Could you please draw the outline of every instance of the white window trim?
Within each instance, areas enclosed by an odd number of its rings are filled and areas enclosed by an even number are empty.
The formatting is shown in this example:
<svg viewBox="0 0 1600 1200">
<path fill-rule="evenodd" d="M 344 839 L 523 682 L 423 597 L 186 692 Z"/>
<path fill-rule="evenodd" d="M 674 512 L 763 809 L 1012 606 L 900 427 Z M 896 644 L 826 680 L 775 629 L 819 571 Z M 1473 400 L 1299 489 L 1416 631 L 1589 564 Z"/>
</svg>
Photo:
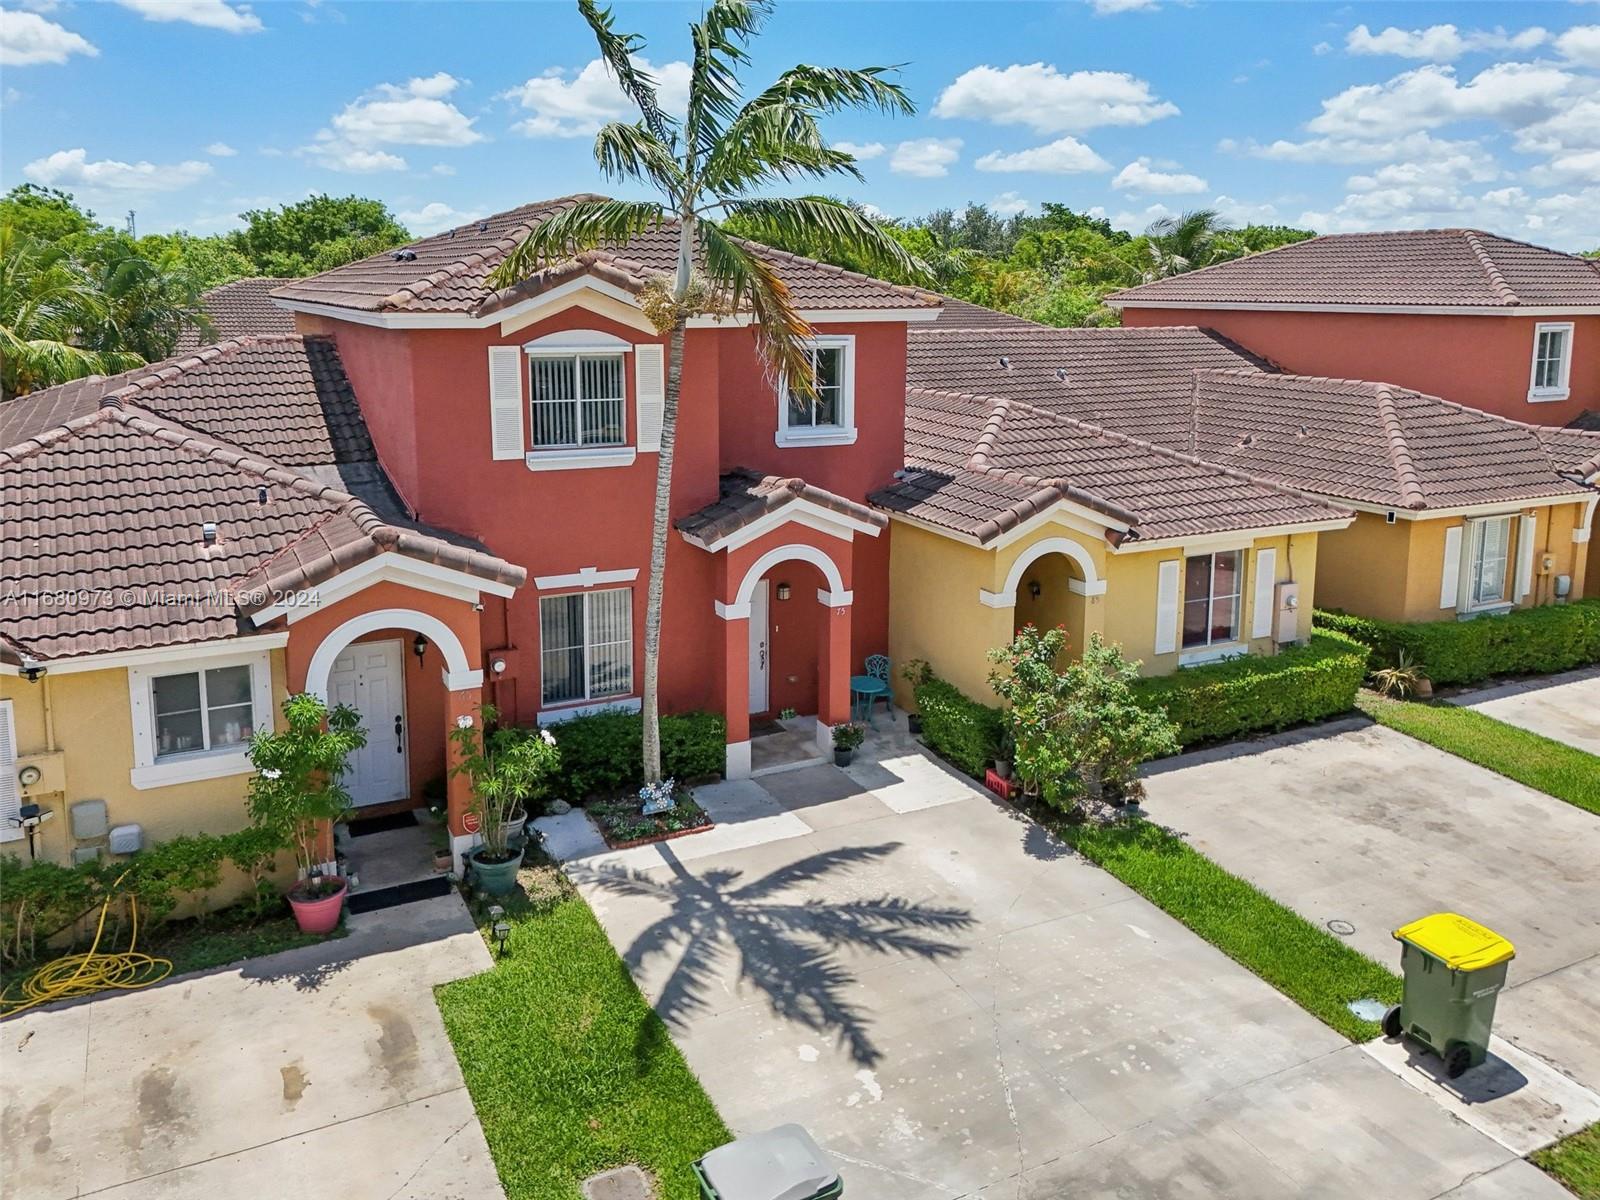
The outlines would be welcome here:
<svg viewBox="0 0 1600 1200">
<path fill-rule="evenodd" d="M 1509 611 L 1515 607 L 1515 599 L 1509 596 L 1513 589 L 1513 576 L 1514 558 L 1513 531 L 1517 529 L 1516 513 L 1503 513 L 1468 519 L 1463 526 L 1457 612 L 1463 616 Z M 1499 599 L 1481 603 L 1474 602 L 1474 581 L 1473 577 L 1475 534 L 1476 527 L 1486 522 L 1507 522 L 1507 546 L 1504 584 L 1506 595 Z"/>
<path fill-rule="evenodd" d="M 1249 555 L 1246 546 L 1220 545 L 1213 548 L 1201 548 L 1192 554 L 1186 553 L 1182 562 L 1180 578 L 1184 584 L 1179 606 L 1177 631 L 1181 665 L 1189 665 L 1208 660 L 1212 657 L 1229 657 L 1227 653 L 1212 655 L 1215 650 L 1227 651 L 1236 647 L 1249 650 L 1240 640 L 1244 623 L 1243 610 L 1247 581 L 1245 577 Z M 1190 599 L 1187 592 L 1187 560 L 1199 557 L 1209 557 L 1211 561 L 1207 595 L 1207 642 L 1187 646 L 1183 645 L 1183 615 Z M 1213 641 L 1211 637 L 1212 614 L 1217 596 L 1215 592 L 1215 557 L 1227 553 L 1236 554 L 1238 591 L 1235 595 L 1235 614 L 1232 634 L 1223 642 Z"/>
<path fill-rule="evenodd" d="M 843 352 L 840 397 L 840 422 L 834 426 L 790 428 L 788 424 L 789 400 L 787 381 L 780 381 L 775 442 L 779 447 L 830 446 L 854 444 L 857 439 L 855 416 L 855 379 L 856 359 L 854 335 L 820 335 L 806 341 L 808 348 L 840 348 Z"/>
<path fill-rule="evenodd" d="M 251 667 L 252 724 L 257 731 L 271 731 L 273 714 L 270 655 L 256 654 L 176 660 L 158 666 L 131 667 L 127 670 L 135 763 L 129 775 L 133 788 L 145 789 L 247 773 L 253 770 L 245 747 L 231 747 L 218 750 L 190 752 L 157 760 L 154 725 L 153 681 L 159 677 L 243 665 Z"/>
<path fill-rule="evenodd" d="M 1224 643 L 1216 643 L 1205 646 L 1198 646 L 1181 653 L 1179 657 L 1179 668 L 1193 667 L 1244 656 L 1249 653 L 1249 645 L 1237 640 Z"/>
<path fill-rule="evenodd" d="M 1539 322 L 1534 327 L 1529 382 L 1528 401 L 1534 403 L 1563 401 L 1570 397 L 1570 385 L 1575 325 L 1571 322 Z M 1550 332 L 1564 332 L 1565 336 L 1562 341 L 1563 351 L 1560 361 L 1560 381 L 1556 386 L 1539 388 L 1535 383 L 1539 361 L 1538 352 L 1541 335 Z"/>
<path fill-rule="evenodd" d="M 637 448 L 630 445 L 620 445 L 615 447 L 603 447 L 579 450 L 530 450 L 525 456 L 525 466 L 532 471 L 545 471 L 624 467 L 631 466 L 637 458 Z"/>
<path fill-rule="evenodd" d="M 641 711 L 642 701 L 639 696 L 634 695 L 589 702 L 574 702 L 569 705 L 539 710 L 536 715 L 537 722 L 541 725 L 557 724 L 569 720 L 602 712 L 617 710 L 632 713 Z"/>
<path fill-rule="evenodd" d="M 597 465 L 616 466 L 631 463 L 636 452 L 628 415 L 629 401 L 627 385 L 627 352 L 633 348 L 629 344 L 626 351 L 610 347 L 535 349 L 525 348 L 526 359 L 525 368 L 527 386 L 528 450 L 525 460 L 530 469 L 555 469 L 548 466 L 535 466 L 535 459 L 546 464 L 561 458 L 575 459 L 574 466 Z M 532 443 L 538 422 L 536 416 L 542 402 L 538 398 L 534 362 L 572 359 L 574 388 L 581 389 L 583 359 L 619 359 L 618 375 L 622 388 L 621 397 L 599 397 L 603 401 L 617 400 L 622 413 L 622 437 L 615 443 L 562 445 L 542 447 Z M 591 398 L 575 395 L 573 401 L 576 419 L 581 425 L 584 401 Z M 626 454 L 627 463 L 591 461 L 601 458 L 619 458 Z M 578 431 L 581 440 L 582 427 Z"/>
<path fill-rule="evenodd" d="M 585 707 L 596 710 L 623 704 L 636 694 L 634 690 L 638 682 L 636 667 L 634 661 L 638 648 L 636 634 L 633 586 L 552 593 L 538 597 L 538 611 L 541 705 L 549 705 L 539 713 L 542 721 L 546 715 L 559 711 L 570 715 L 578 715 L 576 710 Z M 584 695 L 567 701 L 546 702 L 543 698 L 543 658 L 544 652 L 543 601 L 571 595 L 581 595 L 583 599 L 583 631 L 584 667 L 583 671 Z M 596 697 L 589 695 L 590 607 L 594 597 L 612 591 L 625 591 L 629 593 L 629 690 L 614 696 Z"/>
<path fill-rule="evenodd" d="M 9 750 L 9 757 L 0 756 L 0 801 L 4 802 L 0 809 L 0 843 L 24 838 L 24 829 L 12 821 L 19 816 L 23 795 L 17 775 L 17 765 L 21 755 L 16 738 L 14 714 L 14 701 L 4 698 L 0 703 L 0 726 L 6 735 L 0 740 Z"/>
</svg>

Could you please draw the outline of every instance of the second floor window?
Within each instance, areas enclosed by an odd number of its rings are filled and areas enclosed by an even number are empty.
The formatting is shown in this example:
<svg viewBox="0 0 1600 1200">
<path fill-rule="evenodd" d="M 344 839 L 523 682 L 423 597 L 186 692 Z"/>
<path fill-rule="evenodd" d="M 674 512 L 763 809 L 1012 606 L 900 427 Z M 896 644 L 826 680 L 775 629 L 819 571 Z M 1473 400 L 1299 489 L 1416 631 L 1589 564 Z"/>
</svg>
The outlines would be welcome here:
<svg viewBox="0 0 1600 1200">
<path fill-rule="evenodd" d="M 815 386 L 812 395 L 805 395 L 784 385 L 781 394 L 777 440 L 779 445 L 847 444 L 855 439 L 853 383 L 853 338 L 846 336 L 823 336 L 815 339 L 806 349 L 814 371 Z"/>
<path fill-rule="evenodd" d="M 1541 323 L 1536 327 L 1529 399 L 1564 399 L 1569 393 L 1569 379 L 1573 326 L 1565 323 Z"/>
<path fill-rule="evenodd" d="M 623 445 L 626 437 L 626 394 L 623 357 L 620 353 L 595 355 L 537 356 L 530 358 L 532 449 L 567 449 Z"/>
</svg>

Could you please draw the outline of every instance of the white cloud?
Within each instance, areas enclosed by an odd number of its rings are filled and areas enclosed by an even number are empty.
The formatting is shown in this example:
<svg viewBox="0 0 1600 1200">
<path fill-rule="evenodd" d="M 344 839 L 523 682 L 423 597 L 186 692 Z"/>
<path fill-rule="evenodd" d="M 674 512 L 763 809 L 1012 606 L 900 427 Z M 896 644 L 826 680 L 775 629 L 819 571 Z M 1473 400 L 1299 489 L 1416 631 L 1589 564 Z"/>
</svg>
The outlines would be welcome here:
<svg viewBox="0 0 1600 1200">
<path fill-rule="evenodd" d="M 1156 0 L 1086 0 L 1098 15 L 1109 15 L 1131 11 L 1154 11 L 1158 9 L 1159 5 Z"/>
<path fill-rule="evenodd" d="M 1149 206 L 1141 212 L 1122 211 L 1108 218 L 1113 227 L 1131 233 L 1142 233 L 1149 225 L 1158 220 L 1179 215 L 1176 211 L 1159 202 Z"/>
<path fill-rule="evenodd" d="M 859 143 L 848 141 L 838 141 L 831 143 L 831 148 L 850 155 L 860 161 L 865 161 L 875 159 L 883 155 L 886 149 L 885 145 L 880 142 Z"/>
<path fill-rule="evenodd" d="M 300 149 L 297 153 L 328 169 L 348 173 L 370 173 L 405 169 L 407 165 L 404 158 L 383 150 L 359 146 L 323 130 L 317 134 L 312 144 Z"/>
<path fill-rule="evenodd" d="M 1031 202 L 1022 197 L 1016 191 L 1006 191 L 992 198 L 988 202 L 987 207 L 996 214 L 1003 217 L 1009 217 L 1019 215 L 1026 212 L 1032 207 Z"/>
<path fill-rule="evenodd" d="M 1111 170 L 1111 165 L 1091 148 L 1070 135 L 1045 145 L 1011 153 L 991 152 L 980 157 L 975 164 L 978 170 L 990 172 L 1033 172 L 1051 174 L 1085 173 Z"/>
<path fill-rule="evenodd" d="M 1504 29 L 1460 31 L 1454 24 L 1439 24 L 1422 29 L 1406 30 L 1391 26 L 1374 35 L 1365 24 L 1361 24 L 1351 30 L 1346 39 L 1346 48 L 1350 53 L 1360 55 L 1386 55 L 1443 62 L 1451 61 L 1469 52 L 1514 50 L 1519 51 L 1534 49 L 1549 40 L 1550 34 L 1544 28 L 1534 27 L 1509 35 Z"/>
<path fill-rule="evenodd" d="M 502 98 L 513 99 L 530 115 L 512 126 L 514 131 L 530 137 L 555 137 L 564 138 L 593 136 L 604 125 L 612 121 L 636 119 L 638 112 L 598 58 L 576 71 L 555 67 L 502 94 Z M 685 111 L 691 69 L 686 62 L 676 61 L 657 66 L 642 58 L 638 63 L 655 78 L 660 106 L 671 115 Z"/>
<path fill-rule="evenodd" d="M 1558 51 L 1569 60 L 1590 67 L 1600 69 L 1600 25 L 1573 26 L 1558 37 L 1555 44 Z"/>
<path fill-rule="evenodd" d="M 930 138 L 903 141 L 898 144 L 890 158 L 889 167 L 893 173 L 926 178 L 947 176 L 949 166 L 958 160 L 963 141 L 959 138 Z"/>
<path fill-rule="evenodd" d="M 438 176 L 453 176 L 457 173 L 455 168 L 448 164 L 440 163 L 434 165 L 431 169 L 431 173 Z"/>
<path fill-rule="evenodd" d="M 1126 73 L 1106 71 L 1077 71 L 1063 76 L 1054 65 L 1039 62 L 996 68 L 985 65 L 969 69 L 943 90 L 932 112 L 943 118 L 970 118 L 1001 124 L 1022 124 L 1041 133 L 1080 132 L 1103 126 L 1140 126 L 1179 113 L 1177 106 L 1154 95 L 1148 82 Z"/>
<path fill-rule="evenodd" d="M 1323 56 L 1333 52 L 1334 48 L 1331 43 L 1324 41 L 1319 41 L 1313 48 L 1313 53 L 1318 56 Z"/>
<path fill-rule="evenodd" d="M 1146 194 L 1169 195 L 1195 194 L 1207 191 L 1209 186 L 1204 178 L 1192 174 L 1152 170 L 1148 157 L 1128 163 L 1112 180 L 1112 188 Z"/>
<path fill-rule="evenodd" d="M 1277 223 L 1279 219 L 1279 211 L 1272 203 L 1255 204 L 1239 200 L 1224 194 L 1218 194 L 1210 204 L 1223 218 L 1237 225 L 1245 225 L 1255 223 Z"/>
<path fill-rule="evenodd" d="M 83 148 L 59 151 L 28 163 L 23 168 L 23 174 L 32 181 L 45 185 L 101 191 L 156 192 L 177 190 L 190 185 L 211 174 L 213 168 L 207 163 L 193 160 L 167 165 L 160 165 L 145 161 L 130 163 L 112 159 L 89 161 Z"/>
<path fill-rule="evenodd" d="M 417 211 L 402 211 L 398 213 L 400 221 L 414 233 L 426 236 L 478 220 L 483 214 L 475 211 L 469 212 L 459 211 L 442 202 L 430 202 Z"/>
<path fill-rule="evenodd" d="M 1219 150 L 1277 161 L 1301 163 L 1359 164 L 1400 160 L 1429 161 L 1469 160 L 1490 171 L 1494 170 L 1494 160 L 1478 143 L 1468 140 L 1441 139 L 1425 131 L 1395 137 L 1369 140 L 1357 138 L 1315 138 L 1297 142 L 1284 139 L 1265 144 L 1224 139 L 1219 145 Z"/>
<path fill-rule="evenodd" d="M 62 64 L 75 54 L 93 57 L 98 55 L 98 49 L 81 36 L 35 13 L 0 9 L 0 65 L 11 67 L 42 64 Z"/>
<path fill-rule="evenodd" d="M 138 13 L 147 20 L 159 22 L 181 22 L 237 34 L 259 32 L 265 27 L 248 5 L 231 5 L 221 0 L 115 0 L 121 6 Z"/>
<path fill-rule="evenodd" d="M 214 157 L 232 157 L 237 155 L 238 151 L 230 145 L 221 141 L 211 143 L 206 147 L 204 152 L 208 155 Z"/>
<path fill-rule="evenodd" d="M 1600 185 L 1540 196 L 1514 185 L 1481 192 L 1434 185 L 1423 185 L 1413 188 L 1396 187 L 1351 194 L 1328 210 L 1303 212 L 1298 222 L 1330 233 L 1380 229 L 1455 226 L 1486 228 L 1512 236 L 1575 249 L 1591 249 L 1595 239 L 1595 213 L 1600 210 Z"/>
<path fill-rule="evenodd" d="M 330 121 L 335 134 L 356 146 L 368 147 L 384 144 L 449 146 L 465 146 L 485 139 L 473 126 L 473 121 L 446 99 L 461 83 L 451 75 L 441 72 L 425 78 L 414 78 L 401 85 L 383 84 L 350 104 Z"/>
<path fill-rule="evenodd" d="M 1523 127 L 1516 132 L 1515 148 L 1525 153 L 1555 154 L 1565 150 L 1600 147 L 1600 92 L 1566 106 L 1549 118 Z"/>
<path fill-rule="evenodd" d="M 1560 68 L 1548 64 L 1498 63 L 1484 69 L 1464 84 L 1458 82 L 1451 66 L 1429 65 L 1405 72 L 1381 84 L 1354 86 L 1321 103 L 1323 111 L 1307 124 L 1311 132 L 1332 137 L 1379 138 L 1464 120 L 1490 120 L 1514 127 L 1547 117 L 1576 96 L 1594 87 L 1593 83 Z"/>
</svg>

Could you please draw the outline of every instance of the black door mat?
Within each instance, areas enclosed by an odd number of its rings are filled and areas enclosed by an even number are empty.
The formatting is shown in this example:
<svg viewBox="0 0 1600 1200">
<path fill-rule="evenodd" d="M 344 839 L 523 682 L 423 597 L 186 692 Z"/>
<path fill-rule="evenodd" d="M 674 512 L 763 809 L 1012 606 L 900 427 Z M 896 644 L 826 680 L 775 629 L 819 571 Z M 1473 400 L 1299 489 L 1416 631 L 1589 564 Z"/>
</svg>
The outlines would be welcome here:
<svg viewBox="0 0 1600 1200">
<path fill-rule="evenodd" d="M 404 810 L 399 812 L 373 817 L 352 819 L 346 823 L 351 837 L 356 837 L 403 828 L 414 828 L 418 826 L 412 810 Z"/>
<path fill-rule="evenodd" d="M 777 721 L 769 719 L 765 720 L 752 721 L 750 725 L 750 736 L 764 736 L 786 732 L 785 727 Z"/>
<path fill-rule="evenodd" d="M 358 891 L 351 894 L 347 901 L 347 910 L 353 914 L 362 914 L 447 895 L 452 885 L 446 876 L 440 875 L 432 878 L 414 881 L 371 891 Z"/>
</svg>

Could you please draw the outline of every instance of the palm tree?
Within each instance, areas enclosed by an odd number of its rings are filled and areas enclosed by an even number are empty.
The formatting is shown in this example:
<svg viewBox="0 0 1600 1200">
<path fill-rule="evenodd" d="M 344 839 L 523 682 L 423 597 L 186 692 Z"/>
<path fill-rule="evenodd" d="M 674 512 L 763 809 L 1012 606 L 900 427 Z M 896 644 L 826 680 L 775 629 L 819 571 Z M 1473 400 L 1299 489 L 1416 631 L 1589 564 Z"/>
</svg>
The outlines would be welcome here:
<svg viewBox="0 0 1600 1200">
<path fill-rule="evenodd" d="M 623 246 L 646 231 L 675 224 L 679 238 L 675 276 L 646 288 L 643 308 L 659 332 L 669 336 L 669 363 L 655 491 L 646 614 L 642 698 L 644 775 L 650 783 L 661 779 L 658 698 L 659 644 L 676 423 L 687 321 L 694 315 L 748 311 L 769 373 L 803 395 L 815 387 L 806 342 L 811 332 L 774 267 L 753 246 L 721 228 L 721 219 L 738 218 L 742 229 L 828 245 L 902 278 L 918 276 L 921 265 L 872 220 L 845 204 L 821 197 L 773 198 L 754 193 L 777 182 L 845 174 L 862 179 L 852 155 L 826 146 L 818 122 L 825 115 L 854 107 L 910 115 L 915 107 L 901 87 L 885 78 L 891 68 L 847 69 L 797 65 L 748 101 L 743 101 L 737 72 L 749 63 L 747 48 L 770 9 L 770 0 L 716 0 L 690 28 L 694 57 L 683 121 L 661 110 L 656 83 L 642 65 L 643 38 L 615 31 L 611 12 L 590 0 L 577 0 L 609 70 L 639 112 L 638 122 L 612 122 L 599 131 L 593 149 L 606 177 L 646 184 L 658 194 L 654 199 L 581 201 L 538 225 L 493 273 L 492 287 L 510 287 L 541 268 L 585 250 Z"/>
<path fill-rule="evenodd" d="M 100 294 L 75 266 L 62 244 L 48 244 L 24 234 L 9 223 L 0 223 L 0 393 L 5 401 L 26 392 L 94 374 L 111 374 L 141 365 L 145 359 L 133 352 L 116 349 L 92 349 L 81 345 L 84 330 L 105 317 L 105 304 Z"/>
<path fill-rule="evenodd" d="M 1214 210 L 1202 209 L 1184 213 L 1177 217 L 1164 217 L 1150 224 L 1144 233 L 1149 243 L 1154 278 L 1165 278 L 1209 265 L 1216 257 L 1219 236 L 1232 230 L 1233 226 Z"/>
</svg>

